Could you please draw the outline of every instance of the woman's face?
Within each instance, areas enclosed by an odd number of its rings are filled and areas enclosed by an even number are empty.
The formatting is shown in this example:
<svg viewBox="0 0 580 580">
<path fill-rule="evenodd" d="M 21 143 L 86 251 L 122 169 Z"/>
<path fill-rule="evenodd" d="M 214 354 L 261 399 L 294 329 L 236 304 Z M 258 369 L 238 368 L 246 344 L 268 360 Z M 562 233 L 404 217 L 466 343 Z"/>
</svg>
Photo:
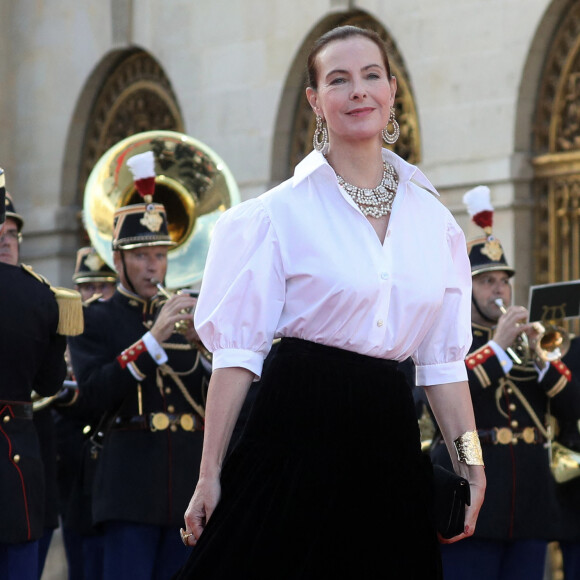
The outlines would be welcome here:
<svg viewBox="0 0 580 580">
<path fill-rule="evenodd" d="M 343 141 L 355 141 L 373 139 L 378 139 L 380 132 L 388 123 L 390 108 L 394 103 L 396 88 L 396 79 L 389 80 L 380 50 L 372 41 L 364 37 L 356 36 L 347 39 L 332 41 L 320 51 L 316 59 L 317 71 L 318 89 L 307 88 L 307 97 L 315 113 L 326 119 L 331 146 Z"/>
</svg>

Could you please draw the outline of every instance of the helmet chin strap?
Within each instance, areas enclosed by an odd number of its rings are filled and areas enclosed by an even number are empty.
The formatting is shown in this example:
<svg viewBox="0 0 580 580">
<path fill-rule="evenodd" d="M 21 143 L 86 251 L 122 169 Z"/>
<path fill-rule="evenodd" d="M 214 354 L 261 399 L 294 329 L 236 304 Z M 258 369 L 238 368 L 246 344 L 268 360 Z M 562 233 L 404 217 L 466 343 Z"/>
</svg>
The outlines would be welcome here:
<svg viewBox="0 0 580 580">
<path fill-rule="evenodd" d="M 490 323 L 494 325 L 497 324 L 497 319 L 492 319 L 485 315 L 480 308 L 472 292 L 472 303 L 474 306 L 479 315 L 485 320 Z"/>
<path fill-rule="evenodd" d="M 124 251 L 122 250 L 121 249 L 120 253 L 123 269 L 124 278 L 129 286 L 129 288 L 134 294 L 138 295 L 138 294 L 129 276 L 127 271 L 126 264 L 124 256 Z"/>
</svg>

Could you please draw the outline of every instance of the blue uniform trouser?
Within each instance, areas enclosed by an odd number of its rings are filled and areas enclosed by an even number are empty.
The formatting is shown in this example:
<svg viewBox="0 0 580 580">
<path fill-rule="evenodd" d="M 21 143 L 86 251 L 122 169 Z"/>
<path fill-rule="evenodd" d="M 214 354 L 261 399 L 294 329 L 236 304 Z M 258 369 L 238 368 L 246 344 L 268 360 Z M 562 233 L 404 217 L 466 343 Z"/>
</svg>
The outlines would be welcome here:
<svg viewBox="0 0 580 580">
<path fill-rule="evenodd" d="M 98 534 L 88 535 L 81 534 L 67 527 L 63 527 L 63 537 L 68 567 L 68 580 L 103 580 L 103 540 L 102 535 Z"/>
<path fill-rule="evenodd" d="M 497 541 L 468 538 L 452 544 L 441 545 L 441 551 L 444 575 L 445 580 L 543 580 L 544 576 L 547 548 L 547 541 L 538 540 Z"/>
<path fill-rule="evenodd" d="M 580 542 L 560 542 L 560 547 L 562 552 L 564 575 L 565 580 L 580 580 Z"/>
<path fill-rule="evenodd" d="M 125 580 L 129 578 L 137 578 L 141 580 L 169 580 L 186 561 L 191 550 L 182 543 L 178 527 L 162 527 L 158 526 L 115 521 L 106 523 L 104 527 L 103 541 L 104 547 L 104 580 Z"/>
<path fill-rule="evenodd" d="M 46 560 L 50 546 L 54 530 L 51 528 L 45 528 L 43 535 L 38 541 L 38 579 L 40 580 L 43 572 Z"/>
<path fill-rule="evenodd" d="M 38 541 L 13 544 L 6 544 L 0 543 L 0 577 L 4 580 L 38 580 Z"/>
</svg>

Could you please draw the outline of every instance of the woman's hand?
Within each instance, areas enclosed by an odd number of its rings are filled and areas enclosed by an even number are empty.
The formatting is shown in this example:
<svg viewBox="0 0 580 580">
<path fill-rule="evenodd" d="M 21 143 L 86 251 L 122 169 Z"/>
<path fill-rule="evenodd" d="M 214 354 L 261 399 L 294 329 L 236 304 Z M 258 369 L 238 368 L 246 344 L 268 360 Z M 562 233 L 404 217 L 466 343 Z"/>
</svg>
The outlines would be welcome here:
<svg viewBox="0 0 580 580">
<path fill-rule="evenodd" d="M 203 532 L 221 497 L 220 473 L 232 432 L 241 408 L 255 374 L 242 367 L 217 368 L 211 375 L 206 406 L 204 439 L 202 456 L 200 464 L 200 475 L 195 491 L 184 516 L 185 525 L 184 541 L 193 547 Z"/>
<path fill-rule="evenodd" d="M 218 478 L 199 478 L 197 485 L 184 516 L 186 534 L 192 534 L 186 537 L 188 546 L 195 546 L 220 499 L 221 493 L 221 486 Z"/>
<path fill-rule="evenodd" d="M 471 496 L 470 505 L 466 507 L 464 533 L 448 539 L 444 538 L 439 535 L 439 539 L 441 543 L 448 544 L 456 542 L 467 537 L 472 536 L 475 530 L 477 518 L 480 510 L 483 503 L 486 485 L 486 479 L 483 466 L 466 466 L 462 465 L 462 471 L 466 472 L 460 474 L 468 480 L 470 484 L 470 492 Z"/>
</svg>

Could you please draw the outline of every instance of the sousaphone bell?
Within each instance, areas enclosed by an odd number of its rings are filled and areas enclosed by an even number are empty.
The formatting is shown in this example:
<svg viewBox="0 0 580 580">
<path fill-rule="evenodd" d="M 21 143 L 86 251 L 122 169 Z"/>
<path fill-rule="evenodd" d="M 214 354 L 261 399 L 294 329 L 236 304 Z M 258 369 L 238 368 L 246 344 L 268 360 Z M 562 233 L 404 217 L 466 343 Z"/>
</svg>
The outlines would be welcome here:
<svg viewBox="0 0 580 580">
<path fill-rule="evenodd" d="M 147 151 L 154 151 L 156 172 L 154 201 L 164 205 L 167 213 L 169 234 L 176 247 L 169 249 L 166 287 L 176 289 L 191 286 L 201 281 L 214 225 L 223 212 L 240 201 L 239 190 L 230 171 L 222 159 L 208 146 L 185 134 L 169 131 L 148 131 L 126 138 L 109 149 L 99 160 L 89 176 L 84 195 L 83 214 L 84 224 L 92 244 L 103 259 L 113 268 L 112 235 L 114 213 L 119 207 L 143 202 L 135 188 L 132 174 L 126 164 L 128 157 Z"/>
</svg>

